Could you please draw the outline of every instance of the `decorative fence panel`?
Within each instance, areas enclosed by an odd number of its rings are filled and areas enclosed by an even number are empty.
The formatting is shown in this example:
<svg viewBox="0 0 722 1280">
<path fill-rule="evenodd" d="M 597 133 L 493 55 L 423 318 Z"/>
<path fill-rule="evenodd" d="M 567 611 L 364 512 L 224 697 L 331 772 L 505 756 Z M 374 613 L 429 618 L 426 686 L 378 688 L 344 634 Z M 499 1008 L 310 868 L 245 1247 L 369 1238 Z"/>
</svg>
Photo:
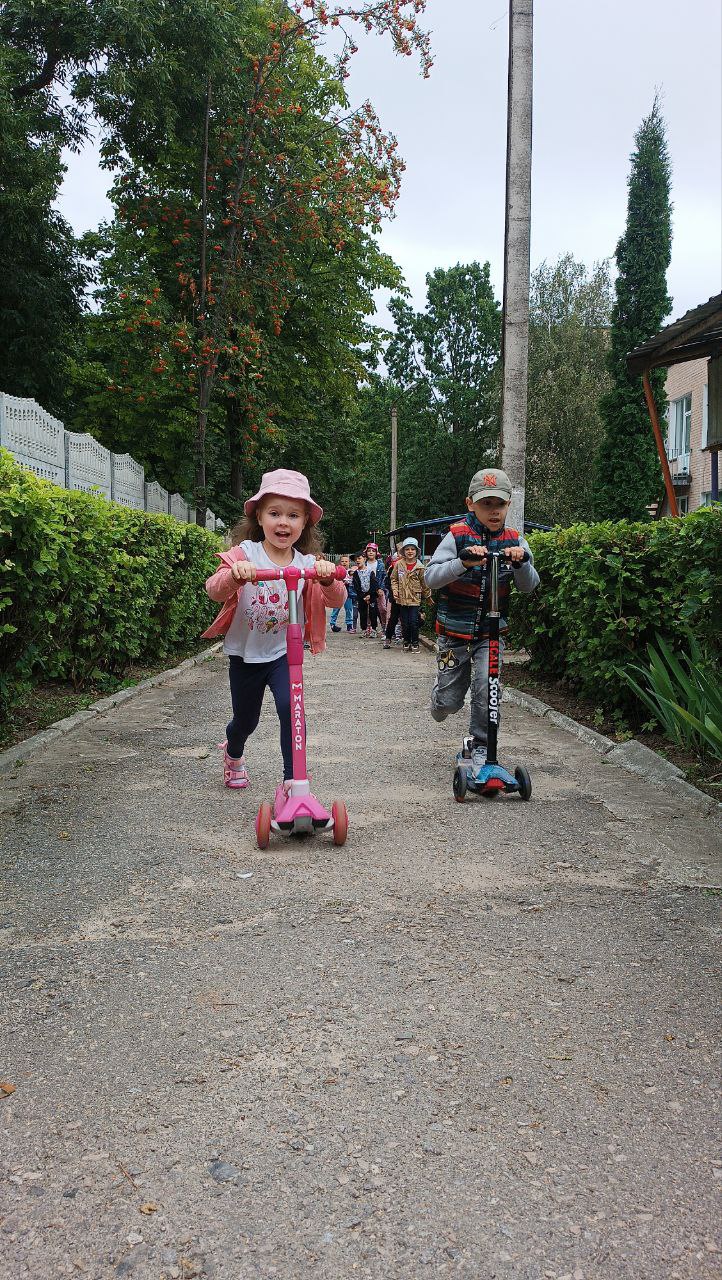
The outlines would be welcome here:
<svg viewBox="0 0 722 1280">
<path fill-rule="evenodd" d="M 72 490 L 95 491 L 109 500 L 111 496 L 112 483 L 111 466 L 111 453 L 90 435 L 65 431 L 65 487 Z"/>
<path fill-rule="evenodd" d="M 112 454 L 89 434 L 66 431 L 63 423 L 49 414 L 33 400 L 0 393 L 0 445 L 13 455 L 18 464 L 46 480 L 68 489 L 90 491 L 127 507 L 157 513 L 167 513 L 186 523 L 195 523 L 195 508 L 189 506 L 179 493 L 171 495 L 157 481 L 145 482 L 144 469 L 130 454 Z M 221 530 L 226 526 L 210 511 L 206 513 L 206 529 Z"/>
<path fill-rule="evenodd" d="M 113 480 L 112 499 L 119 504 L 130 508 L 143 510 L 145 506 L 145 493 L 144 470 L 142 466 L 128 454 L 112 454 L 112 468 Z"/>
<path fill-rule="evenodd" d="M 189 518 L 189 510 L 188 505 L 183 498 L 176 493 L 170 496 L 169 503 L 169 508 L 170 514 L 180 521 L 188 522 Z"/>
<path fill-rule="evenodd" d="M 169 510 L 169 496 L 168 491 L 157 482 L 146 483 L 145 488 L 145 508 L 147 512 L 163 514 L 168 514 Z"/>
<path fill-rule="evenodd" d="M 16 397 L 0 393 L 0 445 L 13 454 L 19 464 L 42 478 L 65 487 L 65 461 L 64 424 L 42 409 L 34 400 Z"/>
</svg>

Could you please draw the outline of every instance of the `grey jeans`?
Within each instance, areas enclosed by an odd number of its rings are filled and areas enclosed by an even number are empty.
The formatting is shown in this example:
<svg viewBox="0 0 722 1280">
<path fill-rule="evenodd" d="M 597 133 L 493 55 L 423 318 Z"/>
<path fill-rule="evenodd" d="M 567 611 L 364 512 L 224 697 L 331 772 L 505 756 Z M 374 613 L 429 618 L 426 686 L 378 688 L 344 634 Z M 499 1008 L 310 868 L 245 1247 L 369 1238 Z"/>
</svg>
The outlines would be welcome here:
<svg viewBox="0 0 722 1280">
<path fill-rule="evenodd" d="M 469 733 L 485 745 L 487 740 L 488 654 L 489 644 L 488 639 L 482 639 L 470 645 L 464 642 L 455 641 L 445 636 L 437 636 L 437 675 L 431 694 L 431 709 L 449 714 L 461 711 L 467 691 L 471 688 L 471 700 Z M 503 664 L 504 641 L 500 638 L 500 672 Z"/>
</svg>

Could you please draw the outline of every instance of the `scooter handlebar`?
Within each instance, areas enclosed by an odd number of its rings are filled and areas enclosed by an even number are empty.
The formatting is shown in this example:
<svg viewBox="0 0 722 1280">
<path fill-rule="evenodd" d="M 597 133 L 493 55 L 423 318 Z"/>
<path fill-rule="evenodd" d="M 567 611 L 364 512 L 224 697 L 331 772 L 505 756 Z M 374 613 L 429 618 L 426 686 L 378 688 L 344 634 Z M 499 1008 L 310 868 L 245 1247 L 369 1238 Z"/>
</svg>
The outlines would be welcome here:
<svg viewBox="0 0 722 1280">
<path fill-rule="evenodd" d="M 481 558 L 477 556 L 465 555 L 460 556 L 462 563 L 471 567 L 475 567 L 484 562 L 488 557 Z M 487 548 L 488 554 L 498 554 L 503 558 L 506 563 L 510 563 L 508 559 L 510 549 L 505 551 L 501 548 Z M 520 564 L 528 562 L 530 558 L 529 552 L 524 549 L 522 559 L 515 563 Z"/>
<path fill-rule="evenodd" d="M 293 565 L 281 567 L 271 569 L 256 569 L 256 581 L 278 580 L 282 579 L 288 584 L 296 584 L 300 579 L 313 580 L 318 577 L 315 566 L 308 568 L 300 568 Z M 346 579 L 347 570 L 343 565 L 335 565 L 335 579 Z"/>
</svg>

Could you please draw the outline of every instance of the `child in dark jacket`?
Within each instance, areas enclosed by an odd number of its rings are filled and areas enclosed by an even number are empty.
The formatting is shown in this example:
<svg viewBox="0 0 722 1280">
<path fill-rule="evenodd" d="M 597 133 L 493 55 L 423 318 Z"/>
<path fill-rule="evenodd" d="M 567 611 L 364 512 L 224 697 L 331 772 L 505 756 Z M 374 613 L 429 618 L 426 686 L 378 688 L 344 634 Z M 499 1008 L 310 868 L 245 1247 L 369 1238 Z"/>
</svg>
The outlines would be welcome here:
<svg viewBox="0 0 722 1280">
<path fill-rule="evenodd" d="M 376 575 L 374 571 L 367 562 L 365 556 L 359 555 L 357 559 L 357 567 L 352 577 L 352 583 L 358 606 L 361 631 L 362 635 L 366 638 L 370 637 L 372 628 L 376 630 L 378 623 Z"/>
</svg>

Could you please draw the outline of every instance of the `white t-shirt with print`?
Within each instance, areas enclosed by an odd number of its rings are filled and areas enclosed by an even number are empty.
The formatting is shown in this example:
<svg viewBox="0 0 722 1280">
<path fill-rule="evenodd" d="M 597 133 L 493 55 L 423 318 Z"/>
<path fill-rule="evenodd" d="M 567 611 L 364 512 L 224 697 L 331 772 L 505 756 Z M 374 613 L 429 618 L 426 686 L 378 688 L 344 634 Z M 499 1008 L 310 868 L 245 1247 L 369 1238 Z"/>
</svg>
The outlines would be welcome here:
<svg viewBox="0 0 722 1280">
<path fill-rule="evenodd" d="M 248 663 L 271 662 L 286 653 L 286 627 L 288 623 L 288 595 L 285 582 L 280 579 L 244 584 L 239 594 L 238 605 L 224 641 L 224 653 L 241 657 Z M 261 542 L 245 540 L 239 544 L 249 561 L 260 569 L 277 568 L 266 552 Z M 294 551 L 292 564 L 300 568 L 309 568 L 315 565 L 315 557 Z M 298 622 L 304 627 L 302 591 L 299 599 Z"/>
</svg>

